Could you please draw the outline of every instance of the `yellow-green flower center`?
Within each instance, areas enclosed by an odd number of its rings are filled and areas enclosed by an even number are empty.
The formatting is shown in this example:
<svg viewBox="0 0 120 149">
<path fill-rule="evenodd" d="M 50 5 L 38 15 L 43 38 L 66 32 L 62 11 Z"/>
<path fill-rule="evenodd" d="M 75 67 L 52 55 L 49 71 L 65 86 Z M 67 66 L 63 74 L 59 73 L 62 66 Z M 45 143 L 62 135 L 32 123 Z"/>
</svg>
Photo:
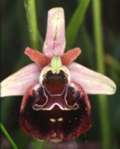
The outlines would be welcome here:
<svg viewBox="0 0 120 149">
<path fill-rule="evenodd" d="M 60 56 L 53 56 L 53 57 L 50 64 L 51 68 L 51 71 L 54 73 L 59 73 L 62 66 L 62 64 Z"/>
</svg>

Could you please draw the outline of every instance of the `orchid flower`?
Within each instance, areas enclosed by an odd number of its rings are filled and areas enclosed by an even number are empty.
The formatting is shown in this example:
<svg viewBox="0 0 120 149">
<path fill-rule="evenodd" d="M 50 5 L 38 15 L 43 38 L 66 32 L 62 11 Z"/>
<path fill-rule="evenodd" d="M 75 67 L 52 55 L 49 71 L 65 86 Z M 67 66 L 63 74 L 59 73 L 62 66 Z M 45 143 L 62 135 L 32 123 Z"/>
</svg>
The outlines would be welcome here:
<svg viewBox="0 0 120 149">
<path fill-rule="evenodd" d="M 69 50 L 64 54 L 65 46 L 65 27 L 64 10 L 61 8 L 54 8 L 48 11 L 47 31 L 43 47 L 43 53 L 28 47 L 25 50 L 25 54 L 34 62 L 26 66 L 10 76 L 1 82 L 1 97 L 10 96 L 23 96 L 20 111 L 20 123 L 23 130 L 28 134 L 36 138 L 43 139 L 53 142 L 57 142 L 69 140 L 79 136 L 87 131 L 91 126 L 91 106 L 90 101 L 87 94 L 105 94 L 109 95 L 114 94 L 116 90 L 116 86 L 114 82 L 110 79 L 102 74 L 89 69 L 82 65 L 73 61 L 81 54 L 81 48 L 76 48 Z"/>
</svg>

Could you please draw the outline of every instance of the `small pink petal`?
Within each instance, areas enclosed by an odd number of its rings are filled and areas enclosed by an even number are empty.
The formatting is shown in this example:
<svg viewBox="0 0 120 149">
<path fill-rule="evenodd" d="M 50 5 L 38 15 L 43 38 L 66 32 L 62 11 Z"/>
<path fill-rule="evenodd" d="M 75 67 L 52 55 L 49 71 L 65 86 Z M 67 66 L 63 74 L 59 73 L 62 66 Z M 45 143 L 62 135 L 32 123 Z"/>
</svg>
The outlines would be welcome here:
<svg viewBox="0 0 120 149">
<path fill-rule="evenodd" d="M 24 67 L 15 73 L 11 75 L 4 80 L 0 83 L 1 91 L 1 92 L 0 96 L 2 97 L 9 96 L 24 95 L 29 87 L 35 83 L 36 83 L 40 72 L 40 69 L 36 64 L 32 63 L 34 64 L 30 64 Z"/>
<path fill-rule="evenodd" d="M 86 93 L 91 94 L 114 94 L 116 90 L 116 86 L 114 82 L 112 80 L 105 76 L 99 73 L 89 69 L 81 65 L 76 63 L 71 63 L 73 64 L 69 65 L 70 72 L 71 76 L 71 80 L 76 83 L 81 85 L 86 92 Z"/>
<path fill-rule="evenodd" d="M 48 65 L 50 62 L 50 58 L 47 57 L 42 53 L 38 51 L 28 47 L 26 48 L 24 53 L 34 62 L 39 65 L 42 66 Z"/>
<path fill-rule="evenodd" d="M 65 28 L 64 15 L 64 11 L 63 9 L 58 7 L 59 8 L 54 8 L 48 11 L 48 16 L 47 27 L 47 31 L 45 40 L 43 48 L 43 51 L 46 56 L 51 57 L 54 55 L 62 55 L 64 53 L 65 43 Z"/>
<path fill-rule="evenodd" d="M 61 56 L 61 58 L 63 65 L 68 65 L 72 63 L 80 54 L 81 53 L 81 49 L 79 48 L 76 48 L 72 49 L 68 51 Z"/>
</svg>

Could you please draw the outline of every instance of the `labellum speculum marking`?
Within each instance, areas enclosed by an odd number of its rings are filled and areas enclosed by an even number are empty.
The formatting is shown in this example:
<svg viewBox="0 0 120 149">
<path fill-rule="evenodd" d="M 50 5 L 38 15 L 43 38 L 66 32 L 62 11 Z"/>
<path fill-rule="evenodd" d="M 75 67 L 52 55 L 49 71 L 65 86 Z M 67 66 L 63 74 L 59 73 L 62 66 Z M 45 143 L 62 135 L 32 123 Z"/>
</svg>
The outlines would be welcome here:
<svg viewBox="0 0 120 149">
<path fill-rule="evenodd" d="M 68 51 L 64 54 L 65 46 L 65 31 L 64 16 L 64 12 L 62 8 L 52 8 L 48 13 L 48 19 L 47 32 L 45 40 L 43 47 L 43 53 L 33 49 L 29 48 L 25 48 L 25 53 L 34 63 L 28 65 L 23 68 L 17 72 L 13 74 L 4 80 L 0 83 L 1 89 L 0 97 L 11 96 L 23 96 L 20 111 L 20 123 L 23 130 L 30 135 L 38 139 L 47 140 L 53 142 L 57 142 L 70 140 L 75 138 L 86 132 L 91 126 L 91 105 L 89 100 L 87 94 L 105 94 L 109 95 L 114 94 L 116 90 L 116 86 L 114 82 L 110 79 L 102 74 L 89 69 L 84 66 L 73 61 L 79 56 L 81 52 L 80 48 L 75 48 Z"/>
<path fill-rule="evenodd" d="M 60 61 L 60 57 L 54 58 L 54 56 L 52 60 L 53 66 L 48 66 L 42 70 L 44 71 L 42 73 L 41 71 L 40 79 L 40 83 L 33 87 L 31 93 L 32 91 L 31 95 L 26 96 L 24 100 L 27 100 L 26 104 L 22 106 L 23 108 L 20 113 L 20 119 L 23 129 L 37 138 L 50 140 L 50 141 L 54 142 L 58 142 L 72 139 L 77 136 L 83 132 L 87 131 L 90 127 L 91 126 L 90 119 L 90 105 L 89 100 L 86 94 L 82 88 L 81 87 L 74 84 L 69 80 L 69 70 L 64 66 L 55 63 L 56 66 L 54 66 L 54 61 Z"/>
</svg>

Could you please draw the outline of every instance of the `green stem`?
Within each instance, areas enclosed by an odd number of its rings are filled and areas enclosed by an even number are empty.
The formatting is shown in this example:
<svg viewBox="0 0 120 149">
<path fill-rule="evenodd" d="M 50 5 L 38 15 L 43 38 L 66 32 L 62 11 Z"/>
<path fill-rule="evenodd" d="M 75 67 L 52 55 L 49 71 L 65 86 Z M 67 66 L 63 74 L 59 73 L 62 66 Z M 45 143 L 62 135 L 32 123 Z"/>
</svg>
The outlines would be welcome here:
<svg viewBox="0 0 120 149">
<path fill-rule="evenodd" d="M 82 26 L 82 30 L 83 34 L 82 35 L 83 45 L 84 49 L 85 59 L 87 59 L 87 61 L 92 69 L 93 67 L 94 69 L 94 59 L 90 58 L 93 57 L 93 51 L 94 53 L 93 49 L 93 45 L 91 40 L 90 39 L 89 35 L 85 26 L 85 22 Z"/>
<path fill-rule="evenodd" d="M 18 149 L 17 145 L 15 143 L 12 138 L 9 134 L 1 122 L 0 124 L 0 128 L 1 130 L 4 134 L 10 143 L 12 145 L 13 149 Z"/>
<path fill-rule="evenodd" d="M 101 12 L 101 4 L 100 0 L 94 0 L 92 1 L 93 9 L 93 14 L 94 32 L 95 44 L 96 54 L 97 64 L 97 68 L 99 72 L 103 73 L 105 72 L 104 57 L 104 53 L 103 48 L 104 50 L 103 41 L 103 37 L 102 33 L 103 33 L 102 29 Z M 107 98 L 106 96 L 99 96 L 99 109 L 101 125 L 101 129 L 102 148 L 105 149 L 110 149 L 111 147 L 111 133 L 109 119 L 109 114 Z"/>
<path fill-rule="evenodd" d="M 79 31 L 80 25 L 82 24 L 84 17 L 85 19 L 85 14 L 87 10 L 90 0 L 80 0 L 80 1 L 77 8 L 76 9 L 71 19 L 69 24 L 68 25 L 66 33 L 67 43 L 68 46 L 71 47 L 72 47 L 75 41 Z"/>
<path fill-rule="evenodd" d="M 39 32 L 37 23 L 36 8 L 36 0 L 25 0 L 25 4 L 24 2 L 26 14 L 28 25 L 30 39 L 31 45 L 33 48 L 39 48 L 40 46 L 41 37 Z"/>
</svg>

